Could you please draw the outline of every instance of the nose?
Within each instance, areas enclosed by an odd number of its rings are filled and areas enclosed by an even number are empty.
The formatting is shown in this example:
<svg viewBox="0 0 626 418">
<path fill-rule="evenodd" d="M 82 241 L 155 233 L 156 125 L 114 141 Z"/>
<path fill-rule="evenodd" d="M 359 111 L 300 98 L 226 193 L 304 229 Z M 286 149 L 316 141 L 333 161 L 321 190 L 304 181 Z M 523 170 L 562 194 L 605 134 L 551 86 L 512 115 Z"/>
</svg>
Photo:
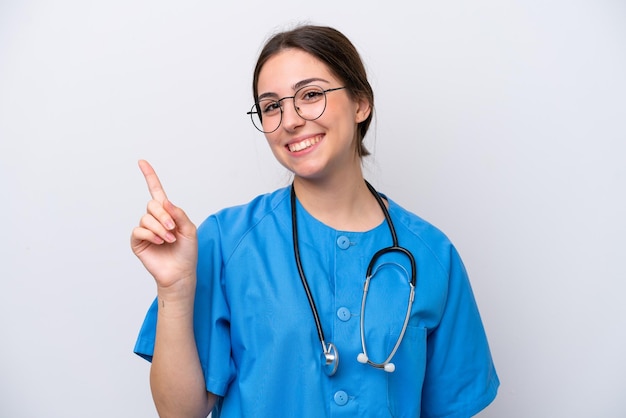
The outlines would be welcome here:
<svg viewBox="0 0 626 418">
<path fill-rule="evenodd" d="M 294 98 L 288 98 L 282 102 L 282 125 L 284 129 L 291 131 L 302 125 L 306 122 L 298 113 L 295 106 Z M 285 103 L 289 101 L 292 103 Z"/>
</svg>

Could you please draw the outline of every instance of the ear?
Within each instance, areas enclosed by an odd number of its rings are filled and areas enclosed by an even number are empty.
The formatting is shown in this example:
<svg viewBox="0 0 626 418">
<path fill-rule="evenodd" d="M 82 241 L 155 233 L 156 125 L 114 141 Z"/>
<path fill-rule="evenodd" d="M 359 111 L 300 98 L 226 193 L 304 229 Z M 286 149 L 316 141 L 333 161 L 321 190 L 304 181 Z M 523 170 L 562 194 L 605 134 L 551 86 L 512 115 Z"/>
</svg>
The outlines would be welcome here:
<svg viewBox="0 0 626 418">
<path fill-rule="evenodd" d="M 357 124 L 362 122 L 368 118 L 371 112 L 371 108 L 370 104 L 368 100 L 364 98 L 359 98 L 356 102 L 357 106 L 356 109 L 355 120 Z"/>
</svg>

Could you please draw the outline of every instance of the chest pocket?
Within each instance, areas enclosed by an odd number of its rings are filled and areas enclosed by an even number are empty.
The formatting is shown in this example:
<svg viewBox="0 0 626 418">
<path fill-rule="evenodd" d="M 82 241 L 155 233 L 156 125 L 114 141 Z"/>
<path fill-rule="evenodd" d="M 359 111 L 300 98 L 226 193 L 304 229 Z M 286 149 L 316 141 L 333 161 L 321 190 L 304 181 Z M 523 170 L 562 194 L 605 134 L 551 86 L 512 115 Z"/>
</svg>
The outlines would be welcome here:
<svg viewBox="0 0 626 418">
<path fill-rule="evenodd" d="M 425 375 L 427 330 L 425 328 L 409 325 L 397 352 L 392 360 L 396 367 L 394 373 L 387 373 L 387 379 L 388 385 L 387 389 L 388 405 L 392 417 L 420 417 L 422 387 Z M 398 333 L 389 339 L 389 350 L 393 349 Z"/>
<path fill-rule="evenodd" d="M 393 350 L 401 334 L 409 302 L 410 288 L 410 265 L 406 257 L 396 254 L 390 254 L 376 265 L 370 284 L 363 317 L 368 356 L 373 362 L 382 363 Z M 388 373 L 381 371 L 385 376 L 387 384 L 387 405 L 391 417 L 415 417 L 420 415 L 422 387 L 426 368 L 427 336 L 427 328 L 420 326 L 416 312 L 416 306 L 412 305 L 411 317 L 399 347 L 391 361 L 395 366 L 395 371 Z"/>
</svg>

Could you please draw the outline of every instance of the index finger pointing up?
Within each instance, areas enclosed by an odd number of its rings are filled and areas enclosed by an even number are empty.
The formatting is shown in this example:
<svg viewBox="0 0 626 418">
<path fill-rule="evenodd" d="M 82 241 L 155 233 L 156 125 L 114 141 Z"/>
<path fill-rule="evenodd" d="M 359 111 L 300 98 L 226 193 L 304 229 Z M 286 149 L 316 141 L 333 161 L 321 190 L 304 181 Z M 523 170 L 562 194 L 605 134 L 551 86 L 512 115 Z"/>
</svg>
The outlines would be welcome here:
<svg viewBox="0 0 626 418">
<path fill-rule="evenodd" d="M 138 164 L 146 181 L 151 197 L 155 200 L 160 202 L 164 202 L 167 197 L 159 179 L 155 171 L 151 165 L 147 161 L 143 160 L 139 160 Z"/>
</svg>

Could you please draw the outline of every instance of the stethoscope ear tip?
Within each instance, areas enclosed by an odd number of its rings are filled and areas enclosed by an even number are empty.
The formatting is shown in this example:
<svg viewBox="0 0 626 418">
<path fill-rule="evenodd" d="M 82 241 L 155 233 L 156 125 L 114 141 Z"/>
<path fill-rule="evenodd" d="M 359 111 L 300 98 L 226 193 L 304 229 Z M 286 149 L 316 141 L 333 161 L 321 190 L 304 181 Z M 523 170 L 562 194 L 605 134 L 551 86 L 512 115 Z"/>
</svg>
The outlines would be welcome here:
<svg viewBox="0 0 626 418">
<path fill-rule="evenodd" d="M 395 364 L 390 362 L 379 365 L 374 363 L 374 366 L 378 368 L 383 368 L 385 372 L 392 373 L 395 371 Z M 359 353 L 357 357 L 357 360 L 359 363 L 366 364 L 370 361 L 369 360 L 368 356 L 364 353 Z"/>
</svg>

